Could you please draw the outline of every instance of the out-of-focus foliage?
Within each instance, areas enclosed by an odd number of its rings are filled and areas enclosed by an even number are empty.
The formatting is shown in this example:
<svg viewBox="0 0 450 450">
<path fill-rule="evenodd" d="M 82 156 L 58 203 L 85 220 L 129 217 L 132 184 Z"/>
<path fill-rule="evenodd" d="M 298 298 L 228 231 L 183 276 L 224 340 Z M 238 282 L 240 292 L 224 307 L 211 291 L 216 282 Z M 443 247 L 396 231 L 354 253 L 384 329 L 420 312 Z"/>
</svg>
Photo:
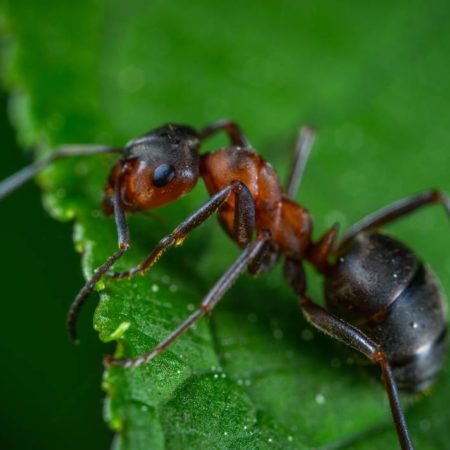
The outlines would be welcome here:
<svg viewBox="0 0 450 450">
<path fill-rule="evenodd" d="M 345 226 L 372 210 L 408 194 L 434 186 L 450 190 L 448 174 L 450 155 L 448 54 L 450 50 L 449 9 L 436 3 L 411 2 L 406 5 L 285 1 L 250 1 L 234 6 L 228 2 L 206 2 L 82 1 L 70 6 L 47 0 L 39 2 L 7 1 L 4 10 L 6 28 L 13 41 L 5 53 L 8 86 L 14 93 L 14 118 L 22 140 L 46 150 L 64 142 L 93 142 L 122 145 L 130 138 L 164 122 L 175 121 L 200 126 L 223 116 L 238 119 L 258 150 L 278 169 L 282 177 L 286 172 L 297 127 L 304 121 L 315 123 L 320 133 L 299 197 L 314 215 L 317 235 L 337 220 Z M 278 270 L 255 282 L 246 276 L 230 291 L 209 322 L 204 320 L 161 357 L 135 370 L 108 370 L 103 385 L 109 397 L 105 419 L 120 434 L 115 446 L 120 449 L 199 448 L 317 448 L 331 443 L 336 448 L 393 448 L 396 444 L 381 384 L 361 367 L 347 364 L 348 352 L 308 328 Z M 105 342 L 124 321 L 131 325 L 120 339 L 117 355 L 141 354 L 167 335 L 199 302 L 203 294 L 239 253 L 213 221 L 194 233 L 181 249 L 171 250 L 146 277 L 121 282 L 106 280 L 93 323 Z M 59 163 L 41 177 L 47 208 L 56 218 L 76 220 L 75 246 L 82 252 L 86 276 L 116 248 L 114 221 L 101 215 L 98 202 L 112 159 L 102 156 Z M 392 228 L 434 266 L 449 293 L 448 224 L 442 212 L 435 207 Z M 201 182 L 191 195 L 154 213 L 131 217 L 133 249 L 119 265 L 121 269 L 140 262 L 155 242 L 207 198 Z M 407 416 L 416 445 L 423 449 L 443 448 L 447 433 L 446 402 L 450 395 L 450 384 L 444 372 L 432 394 L 412 407 Z M 312 296 L 321 299 L 320 283 L 314 276 L 310 284 Z M 225 139 L 216 139 L 208 148 L 225 144 Z M 359 435 L 381 425 L 382 432 Z"/>
</svg>

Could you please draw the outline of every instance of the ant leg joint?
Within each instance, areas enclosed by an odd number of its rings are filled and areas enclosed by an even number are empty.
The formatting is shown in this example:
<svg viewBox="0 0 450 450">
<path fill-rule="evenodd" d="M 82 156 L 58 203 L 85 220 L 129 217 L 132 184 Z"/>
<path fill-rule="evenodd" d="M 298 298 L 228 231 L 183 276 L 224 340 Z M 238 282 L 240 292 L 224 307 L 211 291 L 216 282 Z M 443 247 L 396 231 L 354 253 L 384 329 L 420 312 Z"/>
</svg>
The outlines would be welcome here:
<svg viewBox="0 0 450 450">
<path fill-rule="evenodd" d="M 212 311 L 213 307 L 213 305 L 209 304 L 201 304 L 201 306 L 200 307 L 202 311 L 206 313 L 210 313 Z"/>
<path fill-rule="evenodd" d="M 377 348 L 373 356 L 372 361 L 376 363 L 382 363 L 387 361 L 386 357 L 383 351 L 380 347 L 377 347 Z"/>
<path fill-rule="evenodd" d="M 236 192 L 238 192 L 242 191 L 244 187 L 246 187 L 244 183 L 242 181 L 238 180 L 235 180 L 231 182 L 231 189 Z"/>
</svg>

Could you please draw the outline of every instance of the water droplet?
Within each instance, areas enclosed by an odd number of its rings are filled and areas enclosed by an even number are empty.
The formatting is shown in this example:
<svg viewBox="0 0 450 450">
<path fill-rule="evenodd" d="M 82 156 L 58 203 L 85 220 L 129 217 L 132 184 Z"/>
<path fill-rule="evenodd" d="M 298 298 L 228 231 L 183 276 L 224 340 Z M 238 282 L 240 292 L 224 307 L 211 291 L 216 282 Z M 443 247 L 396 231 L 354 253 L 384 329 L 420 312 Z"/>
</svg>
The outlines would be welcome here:
<svg viewBox="0 0 450 450">
<path fill-rule="evenodd" d="M 226 378 L 227 375 L 224 373 L 222 373 L 221 376 L 221 378 Z"/>
<path fill-rule="evenodd" d="M 229 434 L 225 431 L 224 434 L 226 436 Z"/>
<path fill-rule="evenodd" d="M 148 411 L 148 407 L 146 405 L 142 405 L 144 406 L 141 406 L 141 411 L 146 412 Z"/>
<path fill-rule="evenodd" d="M 268 442 L 271 443 L 273 442 L 273 439 L 272 438 L 268 438 Z"/>
<path fill-rule="evenodd" d="M 193 304 L 188 304 L 187 307 L 188 311 L 193 311 L 195 309 L 195 305 Z"/>
<path fill-rule="evenodd" d="M 397 273 L 393 273 L 392 276 L 394 279 L 397 279 L 399 275 Z"/>
<path fill-rule="evenodd" d="M 157 284 L 153 284 L 151 288 L 152 292 L 158 292 L 159 290 L 159 286 Z"/>
<path fill-rule="evenodd" d="M 218 375 L 217 373 L 213 375 L 214 379 L 218 379 L 219 377 L 219 373 Z"/>
<path fill-rule="evenodd" d="M 324 404 L 326 400 L 323 394 L 319 393 L 318 393 L 315 398 L 316 403 L 320 405 Z"/>
<path fill-rule="evenodd" d="M 178 288 L 176 285 L 172 284 L 169 288 L 170 292 L 174 293 L 177 292 Z"/>
<path fill-rule="evenodd" d="M 410 325 L 411 328 L 416 329 L 420 326 L 419 325 L 417 322 L 411 322 Z"/>
<path fill-rule="evenodd" d="M 291 442 L 293 441 L 293 437 L 292 436 L 288 436 L 287 439 L 290 443 Z"/>
<path fill-rule="evenodd" d="M 251 381 L 250 379 L 246 379 L 244 382 L 245 386 L 249 386 L 251 385 Z"/>
<path fill-rule="evenodd" d="M 163 275 L 161 279 L 163 283 L 168 284 L 170 281 L 170 277 L 167 275 Z"/>
</svg>

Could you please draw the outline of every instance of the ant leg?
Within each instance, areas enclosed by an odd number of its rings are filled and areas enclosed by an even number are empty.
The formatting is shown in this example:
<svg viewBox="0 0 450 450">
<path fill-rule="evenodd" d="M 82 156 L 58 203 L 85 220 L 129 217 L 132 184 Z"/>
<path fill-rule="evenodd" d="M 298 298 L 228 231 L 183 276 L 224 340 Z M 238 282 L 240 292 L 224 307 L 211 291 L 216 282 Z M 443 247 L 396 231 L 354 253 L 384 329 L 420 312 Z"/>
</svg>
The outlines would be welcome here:
<svg viewBox="0 0 450 450">
<path fill-rule="evenodd" d="M 346 246 L 358 233 L 368 230 L 375 229 L 394 221 L 419 209 L 430 204 L 437 203 L 442 203 L 450 219 L 450 198 L 444 192 L 437 190 L 431 190 L 402 199 L 387 206 L 367 216 L 349 228 L 344 235 L 338 249 L 339 250 Z"/>
<path fill-rule="evenodd" d="M 206 220 L 224 204 L 233 192 L 236 197 L 236 207 L 234 219 L 234 229 L 238 244 L 243 248 L 250 242 L 255 226 L 255 220 L 254 201 L 247 187 L 241 181 L 234 181 L 211 197 L 208 201 L 173 230 L 172 233 L 162 238 L 149 255 L 142 263 L 127 271 L 123 272 L 108 272 L 109 276 L 120 279 L 127 278 L 143 273 L 151 267 L 169 247 L 176 245 L 181 245 L 191 231 L 200 225 Z"/>
<path fill-rule="evenodd" d="M 335 244 L 337 236 L 339 229 L 339 224 L 335 223 L 331 228 L 327 230 L 317 243 L 313 244 L 307 254 L 307 258 L 320 273 L 327 275 L 331 269 L 329 261 L 329 257 L 333 252 L 335 248 Z"/>
<path fill-rule="evenodd" d="M 62 147 L 61 149 L 42 159 L 37 161 L 5 179 L 0 184 L 0 199 L 5 197 L 31 179 L 39 172 L 47 167 L 56 160 L 71 157 L 85 155 L 89 155 L 101 153 L 106 153 L 117 152 L 122 153 L 121 149 L 104 146 L 86 145 L 72 145 Z"/>
<path fill-rule="evenodd" d="M 413 450 L 413 446 L 401 406 L 396 382 L 394 378 L 390 365 L 384 353 L 379 346 L 359 330 L 351 325 L 333 315 L 325 309 L 312 301 L 305 294 L 301 298 L 300 303 L 305 318 L 314 326 L 320 330 L 358 351 L 374 362 L 380 364 L 390 405 L 391 412 L 396 428 L 402 450 Z"/>
<path fill-rule="evenodd" d="M 316 133 L 313 127 L 309 126 L 302 126 L 299 132 L 297 141 L 295 147 L 295 152 L 290 166 L 291 168 L 286 185 L 286 194 L 288 198 L 293 199 L 296 197 L 302 178 L 310 152 L 314 143 Z"/>
<path fill-rule="evenodd" d="M 254 277 L 257 277 L 271 270 L 278 262 L 280 258 L 281 254 L 270 242 L 266 242 L 265 246 L 261 250 L 257 257 L 253 259 L 247 267 L 248 273 Z"/>
<path fill-rule="evenodd" d="M 260 253 L 270 238 L 269 232 L 262 232 L 257 239 L 248 245 L 238 258 L 216 283 L 204 298 L 199 308 L 180 325 L 167 337 L 154 348 L 148 352 L 140 356 L 130 359 L 116 359 L 109 357 L 105 359 L 105 364 L 119 365 L 125 367 L 134 367 L 147 362 L 166 350 L 171 345 L 186 331 L 204 315 L 211 312 L 227 291 L 241 274 L 248 266 Z"/>
<path fill-rule="evenodd" d="M 115 184 L 114 191 L 114 195 L 112 199 L 118 235 L 118 243 L 119 249 L 108 258 L 105 263 L 98 267 L 92 276 L 81 289 L 71 305 L 67 317 L 67 328 L 69 335 L 73 340 L 77 340 L 76 329 L 76 323 L 80 309 L 96 284 L 100 279 L 114 264 L 125 252 L 130 247 L 130 239 L 129 230 L 120 195 L 120 190 L 124 168 L 122 173 L 118 178 Z"/>
<path fill-rule="evenodd" d="M 222 130 L 228 135 L 232 144 L 241 147 L 252 147 L 249 141 L 242 131 L 240 127 L 233 121 L 227 119 L 223 119 L 215 122 L 204 128 L 199 132 L 199 136 L 201 140 L 205 139 L 219 131 Z"/>
</svg>

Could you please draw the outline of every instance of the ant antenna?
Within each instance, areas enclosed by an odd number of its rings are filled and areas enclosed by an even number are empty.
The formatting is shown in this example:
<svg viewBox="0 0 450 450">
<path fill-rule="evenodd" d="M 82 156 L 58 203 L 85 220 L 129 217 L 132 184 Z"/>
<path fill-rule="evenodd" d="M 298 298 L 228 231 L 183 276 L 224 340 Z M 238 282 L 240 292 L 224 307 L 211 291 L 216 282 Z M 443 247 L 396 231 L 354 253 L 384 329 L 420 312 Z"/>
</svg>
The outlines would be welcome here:
<svg viewBox="0 0 450 450">
<path fill-rule="evenodd" d="M 102 153 L 108 153 L 117 152 L 122 153 L 122 149 L 113 148 L 108 146 L 90 145 L 67 145 L 50 155 L 22 169 L 4 180 L 0 184 L 0 200 L 6 197 L 12 192 L 30 180 L 41 171 L 57 160 L 75 156 L 88 155 Z"/>
</svg>

